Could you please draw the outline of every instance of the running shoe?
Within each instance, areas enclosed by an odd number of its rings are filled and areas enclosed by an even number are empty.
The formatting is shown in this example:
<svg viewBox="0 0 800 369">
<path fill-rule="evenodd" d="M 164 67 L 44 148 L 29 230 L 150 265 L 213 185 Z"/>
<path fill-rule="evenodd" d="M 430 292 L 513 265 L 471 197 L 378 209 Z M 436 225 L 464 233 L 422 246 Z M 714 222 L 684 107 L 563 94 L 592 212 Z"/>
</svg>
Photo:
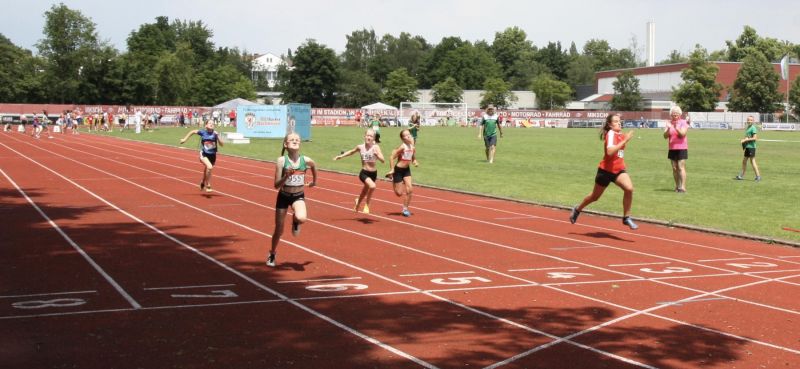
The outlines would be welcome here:
<svg viewBox="0 0 800 369">
<path fill-rule="evenodd" d="M 744 180 L 744 178 L 740 175 L 736 175 L 738 176 L 734 177 L 735 180 Z"/>
<path fill-rule="evenodd" d="M 754 180 L 756 181 L 754 182 L 760 182 L 761 180 L 761 176 L 756 176 Z"/>
<path fill-rule="evenodd" d="M 208 185 L 205 187 L 205 191 L 208 193 L 212 192 L 213 191 L 211 186 L 209 185 Z"/>
<path fill-rule="evenodd" d="M 270 267 L 275 267 L 276 263 L 275 261 L 276 257 L 276 254 L 271 252 L 270 252 L 268 256 L 266 261 L 266 265 Z"/>
<path fill-rule="evenodd" d="M 411 212 L 407 209 L 403 209 L 402 211 L 402 215 L 405 217 L 409 217 L 411 216 Z"/>
<path fill-rule="evenodd" d="M 370 214 L 370 210 L 368 204 L 364 204 L 364 206 L 362 210 L 362 213 L 366 214 Z"/>
<path fill-rule="evenodd" d="M 622 221 L 622 223 L 628 226 L 633 230 L 634 230 L 638 229 L 638 225 L 629 217 L 624 217 Z"/>
<path fill-rule="evenodd" d="M 295 220 L 293 220 L 292 225 L 292 232 L 293 236 L 298 236 L 300 232 L 300 223 Z"/>
<path fill-rule="evenodd" d="M 569 219 L 572 224 L 575 224 L 579 215 L 580 215 L 580 211 L 578 211 L 576 207 L 573 207 L 571 211 L 571 213 Z"/>
</svg>

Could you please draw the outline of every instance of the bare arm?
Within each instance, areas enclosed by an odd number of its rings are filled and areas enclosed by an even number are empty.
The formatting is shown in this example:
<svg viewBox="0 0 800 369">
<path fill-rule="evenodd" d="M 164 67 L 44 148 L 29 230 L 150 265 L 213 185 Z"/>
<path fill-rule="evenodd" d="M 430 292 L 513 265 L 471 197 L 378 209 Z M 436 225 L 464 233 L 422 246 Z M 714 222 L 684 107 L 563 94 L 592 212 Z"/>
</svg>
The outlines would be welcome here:
<svg viewBox="0 0 800 369">
<path fill-rule="evenodd" d="M 357 146 L 352 149 L 345 152 L 333 158 L 334 161 L 350 156 L 359 151 L 358 148 L 358 146 Z"/>
<path fill-rule="evenodd" d="M 180 144 L 182 144 L 186 142 L 190 136 L 191 136 L 198 133 L 198 130 L 193 130 L 189 132 L 188 132 L 185 137 L 180 140 Z"/>
<path fill-rule="evenodd" d="M 276 160 L 276 164 L 274 179 L 274 185 L 275 189 L 281 189 L 288 178 L 292 171 L 284 171 L 284 167 L 285 161 L 284 157 L 280 157 Z"/>
<path fill-rule="evenodd" d="M 311 167 L 312 175 L 312 180 L 308 185 L 309 187 L 313 187 L 316 185 L 318 173 L 317 170 L 315 163 L 312 159 L 306 156 L 305 159 L 306 164 L 310 169 Z"/>
<path fill-rule="evenodd" d="M 626 133 L 622 134 L 623 138 L 623 140 L 619 143 L 618 144 L 606 147 L 606 151 L 607 155 L 611 156 L 616 155 L 619 150 L 626 145 L 627 142 L 633 137 L 634 131 L 632 130 Z"/>
<path fill-rule="evenodd" d="M 381 148 L 376 143 L 374 151 L 376 157 L 381 163 L 385 163 L 385 161 Z"/>
</svg>

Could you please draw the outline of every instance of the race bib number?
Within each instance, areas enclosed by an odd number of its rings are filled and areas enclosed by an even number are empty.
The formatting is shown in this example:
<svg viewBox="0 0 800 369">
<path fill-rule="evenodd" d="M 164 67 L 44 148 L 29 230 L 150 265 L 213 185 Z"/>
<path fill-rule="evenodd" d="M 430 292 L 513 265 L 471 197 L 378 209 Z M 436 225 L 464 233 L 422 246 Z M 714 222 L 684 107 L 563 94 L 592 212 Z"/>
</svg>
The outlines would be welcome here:
<svg viewBox="0 0 800 369">
<path fill-rule="evenodd" d="M 204 147 L 208 150 L 213 150 L 217 148 L 216 142 L 212 141 L 205 141 L 204 143 Z"/>
<path fill-rule="evenodd" d="M 618 150 L 617 155 L 620 158 L 624 158 L 624 150 Z"/>
</svg>

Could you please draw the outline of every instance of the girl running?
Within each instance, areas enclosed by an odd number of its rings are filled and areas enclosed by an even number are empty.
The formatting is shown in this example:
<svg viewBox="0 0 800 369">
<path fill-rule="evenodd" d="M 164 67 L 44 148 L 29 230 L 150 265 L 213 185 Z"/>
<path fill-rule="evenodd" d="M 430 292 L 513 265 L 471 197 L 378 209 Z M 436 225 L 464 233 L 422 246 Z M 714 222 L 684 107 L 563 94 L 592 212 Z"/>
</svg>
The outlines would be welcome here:
<svg viewBox="0 0 800 369">
<path fill-rule="evenodd" d="M 629 216 L 633 197 L 633 184 L 626 170 L 624 159 L 624 151 L 626 144 L 633 137 L 634 131 L 623 134 L 621 132 L 620 114 L 612 113 L 607 116 L 605 124 L 602 129 L 600 136 L 604 141 L 604 156 L 599 165 L 597 172 L 593 191 L 583 199 L 580 205 L 573 208 L 570 217 L 570 222 L 574 224 L 583 209 L 589 204 L 598 200 L 603 194 L 609 183 L 613 182 L 624 191 L 623 202 L 623 223 L 635 231 L 638 227 Z"/>
<path fill-rule="evenodd" d="M 409 165 L 412 164 L 416 167 L 418 163 L 415 157 L 414 139 L 408 129 L 405 129 L 400 132 L 400 136 L 402 143 L 398 148 L 393 151 L 390 157 L 390 168 L 392 168 L 385 176 L 392 179 L 395 194 L 399 197 L 403 197 L 403 204 L 402 215 L 406 217 L 412 216 L 409 207 L 412 196 L 413 188 L 411 172 Z"/>
<path fill-rule="evenodd" d="M 378 144 L 375 143 L 375 132 L 371 129 L 367 129 L 364 138 L 364 143 L 356 146 L 352 149 L 333 158 L 333 160 L 338 160 L 350 156 L 357 152 L 361 155 L 362 169 L 359 174 L 359 179 L 364 185 L 359 196 L 355 201 L 354 211 L 357 212 L 362 203 L 364 204 L 362 212 L 366 214 L 370 214 L 369 205 L 373 193 L 376 187 L 377 172 L 376 165 L 376 159 L 383 163 L 385 162 L 384 157 Z"/>
<path fill-rule="evenodd" d="M 216 161 L 217 153 L 217 146 L 225 146 L 220 136 L 214 129 L 214 122 L 208 121 L 205 126 L 205 130 L 193 130 L 187 133 L 185 137 L 180 140 L 180 144 L 184 144 L 190 136 L 196 134 L 201 137 L 200 146 L 200 161 L 205 166 L 203 174 L 203 178 L 200 184 L 201 191 L 205 189 L 206 192 L 213 192 L 211 185 L 212 171 Z"/>
<path fill-rule="evenodd" d="M 276 161 L 276 166 L 274 187 L 278 190 L 275 209 L 275 227 L 271 242 L 271 248 L 266 261 L 267 266 L 274 267 L 276 263 L 276 250 L 284 229 L 284 219 L 290 206 L 294 213 L 292 223 L 292 235 L 297 236 L 300 230 L 300 225 L 307 220 L 307 212 L 304 200 L 304 190 L 305 186 L 311 187 L 315 186 L 317 178 L 317 172 L 314 160 L 300 153 L 300 147 L 301 137 L 296 133 L 288 133 L 284 139 L 281 155 Z M 312 173 L 312 181 L 306 185 L 305 174 L 309 168 Z"/>
</svg>

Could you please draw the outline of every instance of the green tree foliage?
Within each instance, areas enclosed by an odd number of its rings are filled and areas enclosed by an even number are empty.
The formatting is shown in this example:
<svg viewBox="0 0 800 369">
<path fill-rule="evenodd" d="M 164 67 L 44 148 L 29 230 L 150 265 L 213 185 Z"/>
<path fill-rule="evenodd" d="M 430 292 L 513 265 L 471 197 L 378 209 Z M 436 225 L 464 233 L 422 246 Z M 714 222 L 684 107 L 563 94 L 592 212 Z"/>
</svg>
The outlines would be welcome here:
<svg viewBox="0 0 800 369">
<path fill-rule="evenodd" d="M 533 51 L 526 51 L 520 55 L 518 59 L 514 61 L 509 71 L 509 75 L 507 79 L 511 84 L 513 90 L 525 90 L 529 89 L 533 80 L 537 77 L 544 74 L 551 74 L 550 68 L 540 63 L 537 59 L 536 53 Z"/>
<path fill-rule="evenodd" d="M 548 46 L 537 51 L 536 58 L 537 61 L 547 67 L 550 72 L 556 78 L 563 81 L 567 79 L 567 69 L 570 59 L 569 55 L 563 50 L 560 42 L 553 43 L 549 41 Z"/>
<path fill-rule="evenodd" d="M 567 67 L 567 82 L 572 86 L 578 86 L 595 84 L 595 77 L 594 62 L 591 57 L 583 55 L 578 55 L 570 61 Z"/>
<path fill-rule="evenodd" d="M 510 27 L 501 32 L 497 32 L 491 46 L 490 50 L 495 59 L 500 65 L 503 71 L 503 74 L 506 80 L 510 80 L 513 74 L 513 67 L 516 62 L 520 60 L 523 54 L 531 54 L 535 51 L 530 41 L 528 41 L 526 33 L 518 27 Z"/>
<path fill-rule="evenodd" d="M 628 68 L 632 68 L 636 66 L 635 60 L 635 56 L 629 49 L 623 49 L 619 50 L 611 48 L 606 40 L 602 40 L 590 39 L 584 46 L 584 55 L 591 57 L 595 63 L 595 70 L 598 71 L 618 69 Z"/>
<path fill-rule="evenodd" d="M 546 75 L 542 75 L 535 79 L 532 85 L 532 89 L 536 96 L 538 108 L 547 110 L 558 109 L 563 109 L 572 97 L 572 90 L 568 84 L 564 82 L 556 80 Z"/>
<path fill-rule="evenodd" d="M 351 34 L 346 36 L 347 40 L 345 50 L 342 55 L 342 65 L 345 70 L 366 72 L 369 61 L 377 55 L 379 46 L 377 38 L 374 30 L 363 29 L 351 32 Z"/>
<path fill-rule="evenodd" d="M 462 102 L 463 96 L 463 89 L 458 84 L 456 80 L 452 77 L 448 77 L 443 81 L 439 82 L 432 87 L 432 98 L 433 102 L 454 103 L 458 103 Z"/>
<path fill-rule="evenodd" d="M 780 108 L 783 95 L 778 92 L 779 76 L 774 69 L 772 65 L 762 53 L 751 53 L 746 56 L 734 82 L 728 106 L 731 111 L 748 112 L 773 113 Z"/>
<path fill-rule="evenodd" d="M 490 103 L 499 109 L 506 109 L 512 102 L 517 101 L 517 97 L 511 92 L 511 85 L 499 78 L 487 78 L 483 86 L 484 93 L 480 102 L 481 108 L 486 108 Z"/>
<path fill-rule="evenodd" d="M 800 116 L 800 75 L 792 82 L 789 94 L 789 105 L 790 109 L 794 114 L 796 116 Z"/>
<path fill-rule="evenodd" d="M 388 75 L 385 87 L 385 91 L 383 99 L 385 103 L 394 106 L 399 106 L 401 102 L 411 101 L 412 102 L 418 100 L 417 86 L 418 84 L 416 80 L 411 76 L 405 68 L 399 68 Z"/>
<path fill-rule="evenodd" d="M 707 61 L 708 55 L 706 50 L 697 45 L 694 52 L 690 55 L 689 67 L 682 70 L 681 75 L 683 82 L 677 88 L 673 88 L 672 99 L 681 107 L 683 111 L 702 111 L 706 112 L 710 111 L 714 111 L 719 99 L 719 95 L 724 87 L 716 81 L 717 74 L 719 68 L 714 64 Z"/>
<path fill-rule="evenodd" d="M 195 78 L 193 89 L 195 93 L 195 100 L 193 105 L 201 105 L 208 106 L 215 105 L 234 98 L 240 97 L 246 99 L 255 99 L 255 91 L 251 82 L 239 73 L 234 66 L 228 65 L 223 65 L 212 69 L 208 69 L 202 72 Z"/>
<path fill-rule="evenodd" d="M 3 65 L 0 69 L 0 101 L 7 102 L 25 102 L 28 92 L 24 85 L 24 81 L 32 76 L 36 72 L 25 68 L 26 64 L 30 64 L 33 58 L 30 52 L 15 45 L 7 38 L 0 33 L 0 65 Z"/>
<path fill-rule="evenodd" d="M 474 46 L 469 42 L 459 47 L 446 53 L 440 62 L 437 69 L 432 72 L 431 76 L 431 80 L 438 82 L 444 80 L 448 77 L 452 77 L 456 80 L 458 84 L 466 89 L 481 89 L 485 81 L 489 78 L 500 78 L 502 75 L 502 68 L 494 59 L 488 51 L 482 48 Z"/>
<path fill-rule="evenodd" d="M 656 63 L 656 65 L 674 64 L 683 63 L 690 61 L 688 57 L 682 54 L 677 50 L 672 50 L 666 59 L 663 60 Z"/>
<path fill-rule="evenodd" d="M 95 29 L 95 24 L 80 12 L 69 8 L 62 4 L 52 5 L 49 10 L 45 12 L 44 38 L 37 44 L 40 56 L 46 60 L 45 72 L 45 82 L 52 94 L 50 96 L 53 102 L 86 102 L 81 91 L 81 80 L 86 77 L 82 72 L 84 67 L 91 64 L 90 59 L 92 55 L 99 51 L 101 47 Z"/>
<path fill-rule="evenodd" d="M 342 80 L 340 89 L 336 101 L 336 105 L 342 107 L 354 108 L 363 106 L 378 101 L 381 97 L 381 88 L 365 71 L 355 70 L 344 70 L 342 74 Z"/>
<path fill-rule="evenodd" d="M 763 38 L 758 35 L 755 29 L 749 26 L 745 26 L 742 34 L 734 41 L 726 41 L 727 49 L 727 61 L 741 62 L 749 55 L 753 53 L 760 53 L 769 61 L 774 62 L 778 61 L 784 54 L 791 51 L 793 45 L 786 41 L 779 41 L 773 38 Z"/>
<path fill-rule="evenodd" d="M 339 61 L 333 50 L 312 40 L 308 40 L 298 48 L 293 59 L 293 69 L 288 72 L 288 82 L 282 85 L 283 98 L 284 102 L 294 102 L 307 103 L 317 107 L 332 107 L 335 102 L 335 94 L 338 89 L 341 77 Z"/>
<path fill-rule="evenodd" d="M 614 94 L 611 101 L 611 109 L 621 111 L 640 111 L 642 107 L 642 98 L 639 87 L 639 80 L 635 76 L 632 71 L 624 71 L 617 76 L 617 80 L 613 82 Z"/>
<path fill-rule="evenodd" d="M 445 79 L 437 75 L 437 72 L 440 68 L 443 61 L 448 53 L 468 44 L 468 42 L 464 41 L 457 37 L 445 37 L 431 50 L 426 61 L 425 61 L 423 69 L 423 74 L 420 81 L 423 88 L 427 88 Z"/>
</svg>

